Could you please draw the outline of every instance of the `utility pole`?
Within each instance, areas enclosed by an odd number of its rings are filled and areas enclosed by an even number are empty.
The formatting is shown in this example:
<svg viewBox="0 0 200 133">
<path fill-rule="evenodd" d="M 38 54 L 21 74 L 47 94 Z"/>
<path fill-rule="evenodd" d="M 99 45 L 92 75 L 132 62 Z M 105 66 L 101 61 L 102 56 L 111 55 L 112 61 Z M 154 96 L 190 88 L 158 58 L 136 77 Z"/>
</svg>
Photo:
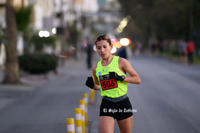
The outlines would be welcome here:
<svg viewBox="0 0 200 133">
<path fill-rule="evenodd" d="M 64 18 L 63 3 L 64 5 L 63 0 L 60 0 L 60 21 L 61 35 L 60 34 L 61 40 L 61 55 L 65 56 L 66 53 L 65 52 L 66 36 L 66 31 L 65 27 L 66 29 Z M 65 58 L 61 58 L 61 65 L 64 66 L 65 64 Z"/>
<path fill-rule="evenodd" d="M 189 34 L 190 40 L 193 40 L 193 0 L 189 0 L 189 32 L 190 36 Z"/>
</svg>

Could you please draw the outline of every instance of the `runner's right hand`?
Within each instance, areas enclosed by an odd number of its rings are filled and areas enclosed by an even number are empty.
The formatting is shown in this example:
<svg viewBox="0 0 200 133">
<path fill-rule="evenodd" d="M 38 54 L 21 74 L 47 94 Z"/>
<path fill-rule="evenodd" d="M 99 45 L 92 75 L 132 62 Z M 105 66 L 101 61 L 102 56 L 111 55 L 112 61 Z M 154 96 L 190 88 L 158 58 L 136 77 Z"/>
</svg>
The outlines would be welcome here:
<svg viewBox="0 0 200 133">
<path fill-rule="evenodd" d="M 86 86 L 90 87 L 89 88 L 93 89 L 94 85 L 94 82 L 92 77 L 91 76 L 87 78 L 86 82 Z"/>
</svg>

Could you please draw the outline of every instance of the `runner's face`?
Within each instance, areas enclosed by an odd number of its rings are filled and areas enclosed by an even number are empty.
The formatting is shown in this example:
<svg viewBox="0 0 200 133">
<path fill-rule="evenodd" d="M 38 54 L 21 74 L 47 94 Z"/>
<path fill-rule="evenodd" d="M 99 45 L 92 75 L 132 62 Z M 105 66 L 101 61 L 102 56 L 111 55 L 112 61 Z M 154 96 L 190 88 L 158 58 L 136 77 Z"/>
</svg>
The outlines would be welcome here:
<svg viewBox="0 0 200 133">
<path fill-rule="evenodd" d="M 112 45 L 113 44 L 109 45 L 109 43 L 105 40 L 100 40 L 102 41 L 98 41 L 96 44 L 98 45 L 96 45 L 98 54 L 99 54 L 101 58 L 106 58 L 111 55 Z"/>
</svg>

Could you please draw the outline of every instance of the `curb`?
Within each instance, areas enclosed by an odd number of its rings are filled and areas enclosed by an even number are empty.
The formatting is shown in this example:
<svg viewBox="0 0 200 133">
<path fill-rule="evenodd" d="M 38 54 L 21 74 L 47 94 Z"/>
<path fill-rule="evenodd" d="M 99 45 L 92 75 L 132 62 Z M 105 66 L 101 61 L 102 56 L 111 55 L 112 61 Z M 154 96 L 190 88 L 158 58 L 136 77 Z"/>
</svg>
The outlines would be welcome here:
<svg viewBox="0 0 200 133">
<path fill-rule="evenodd" d="M 31 91 L 35 90 L 35 87 L 26 85 L 0 85 L 0 91 Z"/>
</svg>

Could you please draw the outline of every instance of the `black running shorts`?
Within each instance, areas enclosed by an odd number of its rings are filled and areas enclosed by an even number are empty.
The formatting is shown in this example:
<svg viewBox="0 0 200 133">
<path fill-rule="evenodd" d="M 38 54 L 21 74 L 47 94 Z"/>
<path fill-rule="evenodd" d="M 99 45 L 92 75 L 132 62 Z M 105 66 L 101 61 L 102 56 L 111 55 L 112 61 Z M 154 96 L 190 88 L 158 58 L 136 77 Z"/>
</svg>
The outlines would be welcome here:
<svg viewBox="0 0 200 133">
<path fill-rule="evenodd" d="M 107 100 L 106 99 L 102 99 L 102 102 L 100 106 L 100 116 L 110 116 L 117 120 L 122 120 L 127 118 L 133 115 L 132 108 L 132 106 L 130 102 L 128 97 L 123 100 L 115 103 Z"/>
</svg>

